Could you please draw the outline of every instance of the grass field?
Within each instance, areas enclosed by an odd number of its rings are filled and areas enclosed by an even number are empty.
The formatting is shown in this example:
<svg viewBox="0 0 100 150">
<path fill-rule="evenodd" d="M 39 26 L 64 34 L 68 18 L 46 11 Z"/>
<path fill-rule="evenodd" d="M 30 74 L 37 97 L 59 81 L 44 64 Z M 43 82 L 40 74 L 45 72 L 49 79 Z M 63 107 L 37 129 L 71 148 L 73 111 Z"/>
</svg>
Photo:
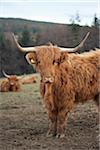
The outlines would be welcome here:
<svg viewBox="0 0 100 150">
<path fill-rule="evenodd" d="M 83 105 L 80 104 L 76 106 L 74 110 L 69 114 L 68 121 L 66 125 L 66 137 L 63 139 L 57 139 L 53 137 L 49 138 L 46 137 L 46 133 L 48 129 L 49 122 L 48 121 L 46 110 L 42 102 L 42 99 L 39 92 L 39 82 L 40 78 L 39 75 L 35 75 L 37 79 L 37 83 L 32 84 L 22 85 L 22 90 L 19 92 L 10 92 L 0 93 L 0 150 L 99 150 L 98 139 L 98 116 L 98 112 L 94 103 L 91 101 L 88 102 Z"/>
</svg>

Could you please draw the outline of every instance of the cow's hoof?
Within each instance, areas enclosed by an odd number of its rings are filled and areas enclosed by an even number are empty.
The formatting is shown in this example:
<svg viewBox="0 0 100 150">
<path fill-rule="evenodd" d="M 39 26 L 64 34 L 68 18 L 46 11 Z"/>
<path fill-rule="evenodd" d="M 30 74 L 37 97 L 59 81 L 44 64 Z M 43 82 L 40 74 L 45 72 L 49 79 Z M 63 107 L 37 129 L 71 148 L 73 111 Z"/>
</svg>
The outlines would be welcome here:
<svg viewBox="0 0 100 150">
<path fill-rule="evenodd" d="M 52 132 L 48 131 L 46 137 L 54 137 L 56 134 Z"/>
<path fill-rule="evenodd" d="M 53 137 L 53 134 L 49 134 L 47 133 L 46 137 Z"/>
<path fill-rule="evenodd" d="M 58 134 L 57 133 L 56 138 L 64 138 L 65 136 L 65 134 Z"/>
</svg>

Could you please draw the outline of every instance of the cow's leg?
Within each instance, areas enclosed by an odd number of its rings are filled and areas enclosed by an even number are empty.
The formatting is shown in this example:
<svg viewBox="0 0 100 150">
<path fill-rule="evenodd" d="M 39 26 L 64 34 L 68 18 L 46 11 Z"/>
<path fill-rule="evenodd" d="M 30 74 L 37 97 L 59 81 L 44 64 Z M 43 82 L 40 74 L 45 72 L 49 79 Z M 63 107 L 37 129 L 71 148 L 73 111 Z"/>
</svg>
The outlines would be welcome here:
<svg viewBox="0 0 100 150">
<path fill-rule="evenodd" d="M 49 109 L 48 114 L 50 120 L 50 124 L 49 129 L 47 133 L 47 135 L 48 137 L 55 136 L 57 131 L 57 112 L 55 111 L 50 111 Z"/>
<path fill-rule="evenodd" d="M 100 107 L 99 105 L 100 97 L 100 93 L 98 93 L 94 98 L 94 100 L 97 106 Z"/>
<path fill-rule="evenodd" d="M 66 112 L 63 110 L 62 110 L 58 112 L 57 121 L 57 133 L 56 137 L 58 138 L 62 138 L 66 135 L 64 134 L 65 132 L 65 128 L 66 120 L 67 112 Z"/>
<path fill-rule="evenodd" d="M 63 138 L 65 135 L 65 129 L 66 121 L 68 113 L 69 112 L 73 109 L 74 105 L 74 99 L 70 100 L 72 101 L 69 100 L 67 104 L 66 102 L 66 105 L 62 106 L 63 107 L 59 109 L 57 117 L 57 133 L 56 137 L 59 138 Z"/>
</svg>

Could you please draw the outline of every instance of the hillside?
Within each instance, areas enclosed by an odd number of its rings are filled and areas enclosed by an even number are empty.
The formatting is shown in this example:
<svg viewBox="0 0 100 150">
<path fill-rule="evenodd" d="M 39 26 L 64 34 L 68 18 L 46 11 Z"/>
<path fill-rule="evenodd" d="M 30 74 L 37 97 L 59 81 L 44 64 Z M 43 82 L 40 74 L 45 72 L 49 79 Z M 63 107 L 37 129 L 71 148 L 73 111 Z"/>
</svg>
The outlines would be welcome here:
<svg viewBox="0 0 100 150">
<path fill-rule="evenodd" d="M 84 46 L 82 50 L 82 51 L 91 49 L 97 47 L 99 47 L 99 35 L 98 28 L 95 27 L 81 26 L 74 24 L 61 24 L 46 22 L 34 21 L 17 18 L 0 18 L 0 57 L 1 55 L 0 64 L 1 68 L 0 69 L 0 76 L 2 76 L 2 70 L 4 70 L 9 74 L 20 74 L 31 73 L 34 71 L 31 66 L 28 65 L 24 57 L 24 55 L 19 52 L 16 48 L 12 40 L 11 33 L 12 32 L 19 37 L 18 38 L 18 39 L 21 45 L 24 46 L 33 46 L 37 45 L 46 44 L 49 42 L 51 42 L 60 46 L 67 47 L 73 47 L 77 45 L 81 41 L 88 31 L 92 32 L 91 33 Z M 28 34 L 29 32 L 29 41 L 26 40 L 26 43 L 22 42 L 22 37 L 23 33 L 26 29 Z"/>
<path fill-rule="evenodd" d="M 46 22 L 36 21 L 27 20 L 18 18 L 0 18 L 0 31 L 2 31 L 2 29 L 5 30 L 10 30 L 15 33 L 17 33 L 22 32 L 23 28 L 27 26 L 27 27 L 30 32 L 34 31 L 33 32 L 36 30 L 38 31 L 39 30 L 45 30 L 45 28 L 49 28 L 49 26 L 54 25 L 54 26 L 58 24 Z"/>
</svg>

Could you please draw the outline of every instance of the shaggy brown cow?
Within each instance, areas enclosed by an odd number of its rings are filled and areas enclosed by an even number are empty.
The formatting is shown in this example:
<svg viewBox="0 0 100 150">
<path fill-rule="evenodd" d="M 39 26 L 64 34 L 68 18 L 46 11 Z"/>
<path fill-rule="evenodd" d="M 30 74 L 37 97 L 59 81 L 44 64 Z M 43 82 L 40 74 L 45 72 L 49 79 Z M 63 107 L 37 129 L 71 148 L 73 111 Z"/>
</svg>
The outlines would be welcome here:
<svg viewBox="0 0 100 150">
<path fill-rule="evenodd" d="M 52 133 L 53 135 L 57 134 L 57 136 L 63 137 L 64 135 L 65 125 L 65 121 L 68 113 L 73 107 L 75 103 L 81 102 L 83 103 L 88 100 L 93 99 L 98 103 L 99 103 L 97 97 L 99 97 L 99 84 L 98 80 L 99 64 L 100 51 L 93 51 L 82 54 L 70 54 L 66 52 L 60 52 L 59 48 L 54 47 L 50 47 L 44 46 L 42 47 L 38 47 L 36 52 L 31 53 L 33 52 L 27 54 L 26 57 L 28 61 L 28 62 L 32 64 L 33 60 L 35 61 L 35 65 L 37 70 L 40 72 L 41 78 L 41 85 L 40 89 L 47 109 L 49 117 L 52 123 L 49 133 L 50 134 Z"/>
<path fill-rule="evenodd" d="M 27 61 L 31 64 L 36 67 L 37 71 L 40 73 L 41 77 L 40 89 L 45 105 L 47 109 L 49 118 L 51 122 L 50 128 L 48 132 L 48 135 L 56 135 L 56 137 L 64 137 L 65 124 L 68 112 L 70 112 L 74 106 L 75 103 L 81 102 L 83 103 L 88 100 L 93 99 L 98 103 L 99 91 L 99 85 L 98 81 L 99 71 L 99 62 L 100 52 L 99 50 L 95 51 L 87 52 L 88 53 L 78 54 L 70 53 L 63 51 L 58 47 L 54 46 L 42 46 L 36 47 L 32 49 L 33 48 L 23 48 L 18 45 L 17 41 L 15 41 L 18 47 L 21 51 L 26 51 L 26 49 L 29 53 L 26 56 Z"/>
<path fill-rule="evenodd" d="M 34 76 L 32 75 L 30 76 L 26 76 L 21 78 L 20 81 L 22 84 L 27 84 L 36 83 L 36 80 Z"/>
<path fill-rule="evenodd" d="M 15 91 L 13 92 L 17 91 L 21 91 L 19 90 L 21 89 L 19 81 L 16 75 L 9 75 L 11 76 L 8 75 L 4 72 L 3 71 L 4 76 L 8 79 L 3 80 L 1 84 L 1 85 L 0 89 L 1 87 L 0 91 L 2 92 Z"/>
</svg>

